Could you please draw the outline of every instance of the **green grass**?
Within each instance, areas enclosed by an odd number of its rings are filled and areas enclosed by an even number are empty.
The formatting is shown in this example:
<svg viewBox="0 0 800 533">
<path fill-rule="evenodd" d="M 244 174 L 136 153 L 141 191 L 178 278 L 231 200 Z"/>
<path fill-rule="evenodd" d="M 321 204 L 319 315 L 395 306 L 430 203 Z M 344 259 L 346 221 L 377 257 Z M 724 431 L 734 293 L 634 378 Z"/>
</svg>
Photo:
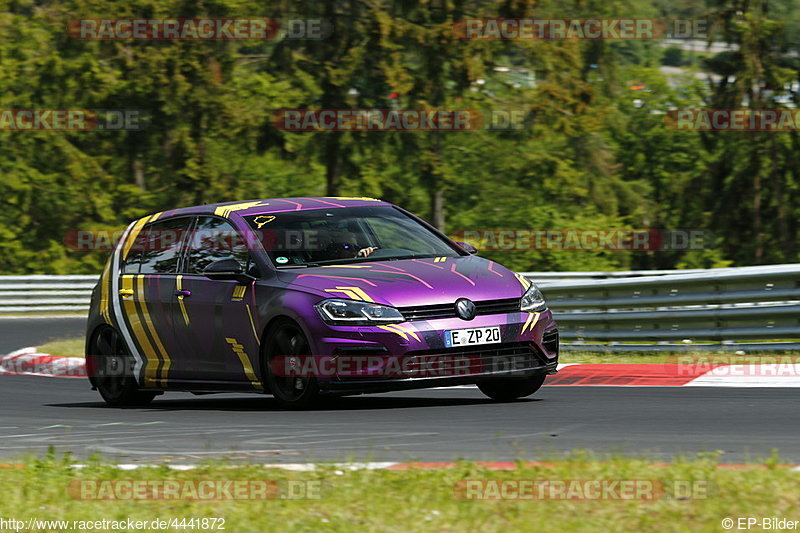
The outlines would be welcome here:
<svg viewBox="0 0 800 533">
<path fill-rule="evenodd" d="M 235 532 L 340 531 L 438 532 L 577 531 L 653 531 L 661 533 L 677 531 L 722 531 L 721 520 L 726 517 L 783 517 L 800 520 L 800 473 L 777 467 L 775 459 L 760 468 L 730 470 L 717 467 L 718 457 L 711 455 L 690 460 L 677 459 L 665 466 L 623 456 L 600 462 L 585 453 L 575 453 L 566 461 L 546 466 L 523 465 L 513 471 L 488 470 L 472 463 L 458 463 L 453 469 L 392 471 L 350 471 L 329 467 L 312 472 L 290 472 L 258 466 L 234 466 L 222 463 L 207 464 L 188 472 L 170 471 L 165 466 L 124 472 L 100 461 L 92 461 L 85 469 L 70 468 L 71 458 L 26 459 L 22 468 L 0 469 L 0 484 L 4 491 L 0 503 L 0 517 L 23 519 L 30 517 L 49 520 L 106 520 L 208 517 L 226 518 L 225 531 Z M 172 501 L 88 501 L 72 498 L 67 489 L 76 480 L 122 480 L 208 480 L 231 479 L 271 480 L 284 487 L 289 482 L 315 482 L 319 488 L 319 499 L 212 502 Z M 484 480 L 651 480 L 665 487 L 664 497 L 651 501 L 530 501 L 510 500 L 480 501 L 459 499 L 454 488 L 459 481 Z M 693 494 L 675 494 L 672 488 L 680 485 L 703 488 Z"/>
<path fill-rule="evenodd" d="M 38 347 L 38 352 L 54 355 L 64 356 L 85 357 L 85 339 L 81 337 L 79 338 L 70 338 L 57 340 L 49 342 Z"/>
</svg>

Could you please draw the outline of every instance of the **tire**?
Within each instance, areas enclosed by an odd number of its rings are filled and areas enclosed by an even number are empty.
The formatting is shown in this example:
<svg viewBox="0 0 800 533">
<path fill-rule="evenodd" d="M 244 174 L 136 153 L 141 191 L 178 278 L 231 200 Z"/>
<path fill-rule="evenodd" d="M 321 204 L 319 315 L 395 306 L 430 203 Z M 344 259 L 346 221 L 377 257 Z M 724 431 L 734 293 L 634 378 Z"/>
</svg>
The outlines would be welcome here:
<svg viewBox="0 0 800 533">
<path fill-rule="evenodd" d="M 106 403 L 111 406 L 120 407 L 144 406 L 150 403 L 158 393 L 153 392 L 141 391 L 132 373 L 131 356 L 125 341 L 117 331 L 110 327 L 105 327 L 96 334 L 90 346 L 90 352 L 87 356 L 87 372 L 91 382 L 96 388 Z"/>
<path fill-rule="evenodd" d="M 306 409 L 314 406 L 319 398 L 319 386 L 316 377 L 285 377 L 276 375 L 273 371 L 273 361 L 278 357 L 310 355 L 310 345 L 303 331 L 294 321 L 287 319 L 280 319 L 271 325 L 265 337 L 262 359 L 262 373 L 265 377 L 267 388 L 280 406 L 289 409 Z"/>
<path fill-rule="evenodd" d="M 546 378 L 546 374 L 540 374 L 531 377 L 522 379 L 518 378 L 494 379 L 489 379 L 478 383 L 478 388 L 488 397 L 496 401 L 503 402 L 507 402 L 532 395 L 541 388 Z"/>
</svg>

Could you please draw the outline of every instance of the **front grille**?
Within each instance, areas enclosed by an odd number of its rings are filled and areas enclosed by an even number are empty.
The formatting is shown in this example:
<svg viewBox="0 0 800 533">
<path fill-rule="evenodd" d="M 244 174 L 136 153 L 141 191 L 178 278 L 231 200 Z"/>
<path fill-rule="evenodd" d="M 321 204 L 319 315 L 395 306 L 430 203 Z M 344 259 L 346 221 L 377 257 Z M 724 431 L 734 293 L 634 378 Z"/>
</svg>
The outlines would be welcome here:
<svg viewBox="0 0 800 533">
<path fill-rule="evenodd" d="M 429 320 L 445 318 L 453 318 L 457 316 L 455 309 L 455 303 L 399 308 L 406 321 L 423 320 Z M 476 316 L 496 314 L 503 314 L 519 312 L 520 308 L 520 298 L 511 298 L 513 299 L 491 300 L 475 302 L 476 306 Z"/>
<path fill-rule="evenodd" d="M 545 332 L 542 339 L 542 344 L 547 351 L 551 353 L 558 353 L 559 347 L 559 333 L 558 329 L 553 329 Z"/>
</svg>

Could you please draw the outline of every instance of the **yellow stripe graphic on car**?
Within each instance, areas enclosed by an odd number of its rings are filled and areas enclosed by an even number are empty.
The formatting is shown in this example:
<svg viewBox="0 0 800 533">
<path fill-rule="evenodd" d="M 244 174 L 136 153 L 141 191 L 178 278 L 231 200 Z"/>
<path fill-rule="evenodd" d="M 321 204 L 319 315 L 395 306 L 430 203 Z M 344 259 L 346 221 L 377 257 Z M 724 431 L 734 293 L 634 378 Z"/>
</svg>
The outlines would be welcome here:
<svg viewBox="0 0 800 533">
<path fill-rule="evenodd" d="M 249 305 L 245 305 L 248 314 L 254 337 L 258 345 L 259 344 L 260 346 L 260 339 L 257 332 L 254 321 L 252 313 Z"/>
<path fill-rule="evenodd" d="M 224 206 L 216 207 L 214 214 L 218 216 L 227 217 L 234 211 L 245 210 L 254 207 L 258 207 L 270 205 L 267 202 L 263 203 L 260 201 L 254 201 L 252 202 L 248 202 Z"/>
<path fill-rule="evenodd" d="M 142 319 L 136 308 L 136 304 L 133 298 L 122 298 L 122 302 L 134 337 L 141 348 L 144 356 L 144 386 L 151 386 L 155 384 L 156 374 L 156 367 L 153 363 L 157 363 L 153 349 L 144 331 L 143 326 Z M 134 295 L 134 276 L 130 275 L 123 275 L 121 281 L 122 287 L 122 291 L 129 291 Z"/>
<path fill-rule="evenodd" d="M 525 333 L 527 329 L 533 330 L 534 327 L 538 321 L 540 313 L 528 313 L 528 317 L 520 333 Z"/>
<path fill-rule="evenodd" d="M 237 301 L 241 301 L 245 294 L 247 287 L 246 285 L 242 285 L 234 287 L 232 297 L 232 301 L 236 302 Z"/>
<path fill-rule="evenodd" d="M 101 288 L 100 311 L 101 315 L 106 323 L 110 325 L 109 300 L 109 282 L 110 278 L 109 274 L 111 266 L 111 258 L 106 262 L 100 282 Z"/>
<path fill-rule="evenodd" d="M 111 270 L 109 276 L 110 287 L 108 296 L 112 309 L 109 309 L 109 317 L 116 320 L 115 324 L 119 329 L 133 356 L 135 361 L 134 369 L 135 379 L 138 384 L 144 385 L 143 372 L 146 361 L 126 320 L 129 308 L 126 302 L 131 299 L 125 297 L 125 293 L 133 295 L 133 288 L 124 289 L 121 287 L 122 281 L 121 269 L 122 265 L 122 256 L 123 249 L 137 221 L 133 221 L 127 226 L 122 237 L 116 246 L 111 259 Z M 134 311 L 131 315 L 135 316 L 135 306 Z"/>
<path fill-rule="evenodd" d="M 326 292 L 332 293 L 336 293 L 336 292 L 344 294 L 347 297 L 351 299 L 374 303 L 374 300 L 368 295 L 360 287 L 344 286 L 340 286 L 330 289 L 325 289 Z"/>
<path fill-rule="evenodd" d="M 403 331 L 415 339 L 415 340 L 420 341 L 420 339 L 416 332 L 406 327 L 399 325 L 393 325 L 391 326 L 395 328 Z"/>
<path fill-rule="evenodd" d="M 275 220 L 277 216 L 268 215 L 270 216 L 264 215 L 254 217 L 253 222 L 257 225 L 257 229 L 261 229 L 264 225 Z"/>
<path fill-rule="evenodd" d="M 263 390 L 263 386 L 259 381 L 254 371 L 248 355 L 244 351 L 243 345 L 239 344 L 235 338 L 226 338 L 225 340 L 230 344 L 233 351 L 239 358 L 242 364 L 245 374 L 255 388 L 259 390 Z"/>
<path fill-rule="evenodd" d="M 123 249 L 122 260 L 125 260 L 131 248 L 142 228 L 147 222 L 151 218 L 148 216 L 140 219 L 136 222 L 129 235 L 126 241 Z"/>
<path fill-rule="evenodd" d="M 325 198 L 329 199 L 348 200 L 352 200 L 373 201 L 381 201 L 381 200 L 369 197 L 339 197 L 333 196 L 335 197 L 322 197 Z"/>
<path fill-rule="evenodd" d="M 394 326 L 386 325 L 379 325 L 378 328 L 383 329 L 392 333 L 394 333 L 402 337 L 404 340 L 408 340 L 408 335 L 404 332 L 401 330 L 397 330 Z"/>
<path fill-rule="evenodd" d="M 160 372 L 156 372 L 158 373 L 162 387 L 167 384 L 169 370 L 171 366 L 171 360 L 159 336 L 149 311 L 145 296 L 145 288 L 144 283 L 145 279 L 145 275 L 139 275 L 137 281 L 137 293 L 142 311 L 145 327 L 150 334 L 160 359 L 163 363 Z"/>
<path fill-rule="evenodd" d="M 435 263 L 441 262 L 445 262 L 447 259 L 447 257 L 436 257 L 434 260 Z"/>
<path fill-rule="evenodd" d="M 516 273 L 514 273 L 515 277 L 519 280 L 525 291 L 530 287 L 532 283 L 526 278 Z"/>
<path fill-rule="evenodd" d="M 189 317 L 186 309 L 183 295 L 178 295 L 177 297 L 180 309 L 186 325 L 188 326 L 190 323 Z M 176 279 L 176 291 L 182 291 L 182 275 L 178 275 Z"/>
<path fill-rule="evenodd" d="M 416 332 L 405 327 L 397 325 L 381 325 L 377 327 L 401 336 L 404 340 L 408 340 L 409 335 L 415 339 L 415 340 L 420 341 L 420 339 Z"/>
</svg>

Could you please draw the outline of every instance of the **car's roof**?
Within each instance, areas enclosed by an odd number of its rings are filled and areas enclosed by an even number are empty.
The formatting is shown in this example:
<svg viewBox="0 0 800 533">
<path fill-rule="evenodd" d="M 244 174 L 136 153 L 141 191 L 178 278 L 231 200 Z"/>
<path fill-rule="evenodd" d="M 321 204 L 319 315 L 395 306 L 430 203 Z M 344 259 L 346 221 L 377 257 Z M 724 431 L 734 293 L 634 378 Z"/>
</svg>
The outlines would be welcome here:
<svg viewBox="0 0 800 533">
<path fill-rule="evenodd" d="M 354 207 L 384 205 L 393 205 L 378 199 L 363 197 L 294 197 L 292 198 L 280 198 L 258 199 L 202 205 L 175 209 L 166 211 L 161 214 L 161 218 L 189 214 L 203 214 L 208 213 L 227 216 L 234 212 L 239 215 L 245 216 L 290 211 L 298 211 L 314 209 Z"/>
</svg>

